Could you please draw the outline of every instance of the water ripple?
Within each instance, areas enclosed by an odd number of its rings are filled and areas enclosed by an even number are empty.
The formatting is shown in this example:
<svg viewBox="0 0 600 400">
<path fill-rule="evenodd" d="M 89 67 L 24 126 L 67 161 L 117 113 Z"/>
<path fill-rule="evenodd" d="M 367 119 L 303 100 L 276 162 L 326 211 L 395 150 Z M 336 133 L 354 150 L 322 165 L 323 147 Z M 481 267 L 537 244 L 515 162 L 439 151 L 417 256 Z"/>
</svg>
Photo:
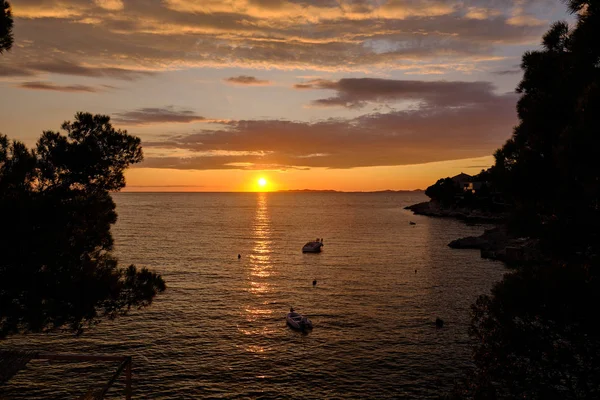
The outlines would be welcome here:
<svg viewBox="0 0 600 400">
<path fill-rule="evenodd" d="M 115 194 L 120 219 L 114 229 L 117 254 L 124 264 L 133 263 L 160 271 L 168 282 L 168 289 L 150 307 L 114 321 L 106 321 L 79 337 L 59 333 L 10 337 L 0 347 L 63 352 L 121 354 L 134 356 L 134 392 L 136 398 L 168 399 L 197 398 L 403 398 L 436 398 L 469 362 L 468 335 L 469 307 L 478 294 L 487 292 L 505 271 L 499 264 L 479 259 L 477 252 L 451 250 L 445 245 L 454 238 L 481 233 L 483 226 L 467 226 L 459 222 L 415 216 L 404 210 L 403 206 L 424 200 L 421 194 L 311 194 L 270 193 L 263 194 Z M 35 361 L 2 388 L 1 399 L 73 398 L 106 381 L 114 366 L 80 363 L 47 363 Z M 296 332 L 286 327 L 284 316 L 291 305 L 311 318 L 315 328 L 309 333 Z M 322 254 L 301 254 L 301 245 L 316 237 L 325 237 Z M 124 383 L 119 380 L 108 398 L 122 398 Z M 446 320 L 445 329 L 436 329 L 434 322 L 438 315 Z"/>
</svg>

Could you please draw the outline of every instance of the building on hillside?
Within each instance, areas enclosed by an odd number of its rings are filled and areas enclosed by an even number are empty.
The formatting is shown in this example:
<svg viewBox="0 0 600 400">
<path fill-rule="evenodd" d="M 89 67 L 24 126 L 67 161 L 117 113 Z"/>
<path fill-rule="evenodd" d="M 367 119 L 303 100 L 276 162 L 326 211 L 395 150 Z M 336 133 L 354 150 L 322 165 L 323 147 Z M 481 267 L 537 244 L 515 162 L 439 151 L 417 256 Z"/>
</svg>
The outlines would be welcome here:
<svg viewBox="0 0 600 400">
<path fill-rule="evenodd" d="M 482 187 L 485 183 L 483 182 L 468 182 L 470 183 L 465 183 L 463 190 L 466 192 L 470 192 L 474 194 L 478 192 Z"/>
<path fill-rule="evenodd" d="M 465 188 L 465 184 L 467 184 L 471 182 L 473 178 L 472 176 L 461 172 L 461 173 L 451 178 L 457 186 L 464 189 Z"/>
<path fill-rule="evenodd" d="M 461 172 L 461 173 L 451 178 L 455 183 L 455 185 L 463 190 L 463 192 L 470 192 L 474 194 L 478 192 L 486 183 L 479 181 L 473 181 L 474 177 L 470 175 Z"/>
</svg>

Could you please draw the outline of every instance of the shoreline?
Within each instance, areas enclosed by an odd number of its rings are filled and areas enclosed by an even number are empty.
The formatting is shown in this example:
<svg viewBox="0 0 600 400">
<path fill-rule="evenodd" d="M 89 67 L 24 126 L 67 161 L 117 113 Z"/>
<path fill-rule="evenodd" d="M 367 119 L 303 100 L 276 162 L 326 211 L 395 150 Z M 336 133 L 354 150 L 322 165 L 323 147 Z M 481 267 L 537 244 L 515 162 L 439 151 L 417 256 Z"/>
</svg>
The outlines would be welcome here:
<svg viewBox="0 0 600 400">
<path fill-rule="evenodd" d="M 465 208 L 447 208 L 431 201 L 414 204 L 403 208 L 412 211 L 416 215 L 421 215 L 442 218 L 453 218 L 473 223 L 490 223 L 497 224 L 504 223 L 507 217 L 507 214 L 501 214 L 497 213 L 485 212 L 478 210 L 473 210 Z"/>
<path fill-rule="evenodd" d="M 408 206 L 404 208 L 411 211 L 416 215 L 421 215 L 439 218 L 454 218 L 469 223 L 483 223 L 496 224 L 494 228 L 486 229 L 480 236 L 471 236 L 455 239 L 447 245 L 454 249 L 471 249 L 480 250 L 481 258 L 500 261 L 504 262 L 507 266 L 515 266 L 530 263 L 537 263 L 545 261 L 539 250 L 539 240 L 511 235 L 506 227 L 507 213 L 493 213 L 474 210 L 443 207 L 433 202 L 429 201 Z"/>
</svg>

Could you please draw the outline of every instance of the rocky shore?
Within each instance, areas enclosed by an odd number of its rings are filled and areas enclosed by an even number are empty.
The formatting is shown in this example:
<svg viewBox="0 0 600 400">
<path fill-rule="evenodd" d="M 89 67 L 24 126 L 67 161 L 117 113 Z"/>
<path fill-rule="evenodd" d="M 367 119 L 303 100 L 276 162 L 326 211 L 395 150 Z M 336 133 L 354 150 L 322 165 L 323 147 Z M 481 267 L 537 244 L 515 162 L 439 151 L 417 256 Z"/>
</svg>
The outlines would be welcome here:
<svg viewBox="0 0 600 400">
<path fill-rule="evenodd" d="M 485 230 L 482 235 L 476 237 L 472 236 L 459 239 L 453 241 L 448 244 L 449 247 L 459 249 L 479 249 L 482 258 L 497 260 L 502 261 L 509 265 L 520 265 L 528 263 L 536 263 L 545 261 L 539 249 L 539 241 L 536 239 L 514 237 L 509 234 L 503 224 L 499 226 L 491 229 Z"/>
<path fill-rule="evenodd" d="M 444 208 L 433 202 L 422 202 L 405 208 L 419 215 L 447 218 L 456 218 L 467 222 L 478 223 L 492 223 L 498 225 L 494 228 L 485 230 L 481 236 L 472 236 L 458 239 L 449 243 L 448 247 L 459 249 L 479 249 L 482 258 L 502 261 L 509 265 L 518 265 L 527 263 L 544 261 L 540 251 L 538 241 L 534 239 L 513 237 L 509 234 L 505 225 L 507 214 L 498 214 L 486 213 L 476 210 Z"/>
<path fill-rule="evenodd" d="M 429 201 L 430 202 L 424 202 L 405 207 L 405 209 L 411 210 L 415 214 L 435 217 L 448 218 L 454 218 L 474 223 L 492 223 L 499 224 L 504 222 L 507 216 L 506 214 L 484 212 L 480 210 L 475 210 L 463 208 L 450 208 L 442 207 L 437 203 Z"/>
</svg>

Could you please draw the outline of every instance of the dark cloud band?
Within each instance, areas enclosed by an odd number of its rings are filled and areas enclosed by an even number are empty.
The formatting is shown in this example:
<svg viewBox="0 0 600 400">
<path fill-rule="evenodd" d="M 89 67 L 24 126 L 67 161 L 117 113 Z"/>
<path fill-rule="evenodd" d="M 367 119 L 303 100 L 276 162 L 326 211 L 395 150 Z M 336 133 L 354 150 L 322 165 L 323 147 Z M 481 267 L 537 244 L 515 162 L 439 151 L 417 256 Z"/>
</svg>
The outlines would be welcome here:
<svg viewBox="0 0 600 400">
<path fill-rule="evenodd" d="M 78 84 L 74 85 L 58 85 L 50 82 L 33 81 L 29 82 L 23 82 L 16 86 L 26 89 L 39 90 L 43 90 L 65 92 L 87 92 L 91 93 L 103 91 L 105 90 L 105 87 L 101 88 Z"/>
<path fill-rule="evenodd" d="M 194 111 L 185 109 L 176 109 L 175 107 L 169 106 L 170 107 L 158 108 L 143 108 L 136 110 L 113 114 L 113 118 L 114 122 L 127 125 L 141 125 L 163 123 L 188 123 L 205 121 L 207 119 L 197 114 Z"/>
<path fill-rule="evenodd" d="M 313 101 L 313 105 L 324 106 L 339 106 L 351 108 L 363 107 L 367 102 L 374 102 L 378 103 L 403 100 L 424 102 L 426 106 L 434 107 L 459 106 L 474 103 L 493 101 L 497 96 L 493 91 L 494 87 L 490 82 L 430 81 L 398 80 L 366 78 L 350 78 L 337 81 L 321 80 L 316 80 L 294 86 L 298 89 L 321 89 L 332 90 L 336 92 L 336 96 Z"/>
<path fill-rule="evenodd" d="M 402 165 L 478 157 L 488 155 L 508 137 L 516 121 L 516 94 L 495 94 L 493 85 L 487 82 L 439 82 L 347 79 L 338 81 L 320 81 L 309 84 L 338 91 L 337 104 L 356 104 L 360 102 L 385 99 L 422 99 L 418 107 L 385 113 L 372 113 L 346 120 L 334 119 L 310 123 L 271 119 L 232 121 L 222 125 L 221 130 L 203 130 L 194 134 L 173 136 L 164 141 L 146 142 L 145 147 L 187 151 L 188 157 L 149 158 L 142 166 L 160 168 L 195 169 L 262 169 L 275 166 L 282 169 L 319 167 L 344 168 Z"/>
<path fill-rule="evenodd" d="M 239 75 L 241 76 L 231 77 L 224 80 L 224 81 L 231 84 L 240 85 L 269 85 L 271 82 L 267 80 L 261 80 L 256 78 L 256 77 L 244 75 Z"/>
</svg>

